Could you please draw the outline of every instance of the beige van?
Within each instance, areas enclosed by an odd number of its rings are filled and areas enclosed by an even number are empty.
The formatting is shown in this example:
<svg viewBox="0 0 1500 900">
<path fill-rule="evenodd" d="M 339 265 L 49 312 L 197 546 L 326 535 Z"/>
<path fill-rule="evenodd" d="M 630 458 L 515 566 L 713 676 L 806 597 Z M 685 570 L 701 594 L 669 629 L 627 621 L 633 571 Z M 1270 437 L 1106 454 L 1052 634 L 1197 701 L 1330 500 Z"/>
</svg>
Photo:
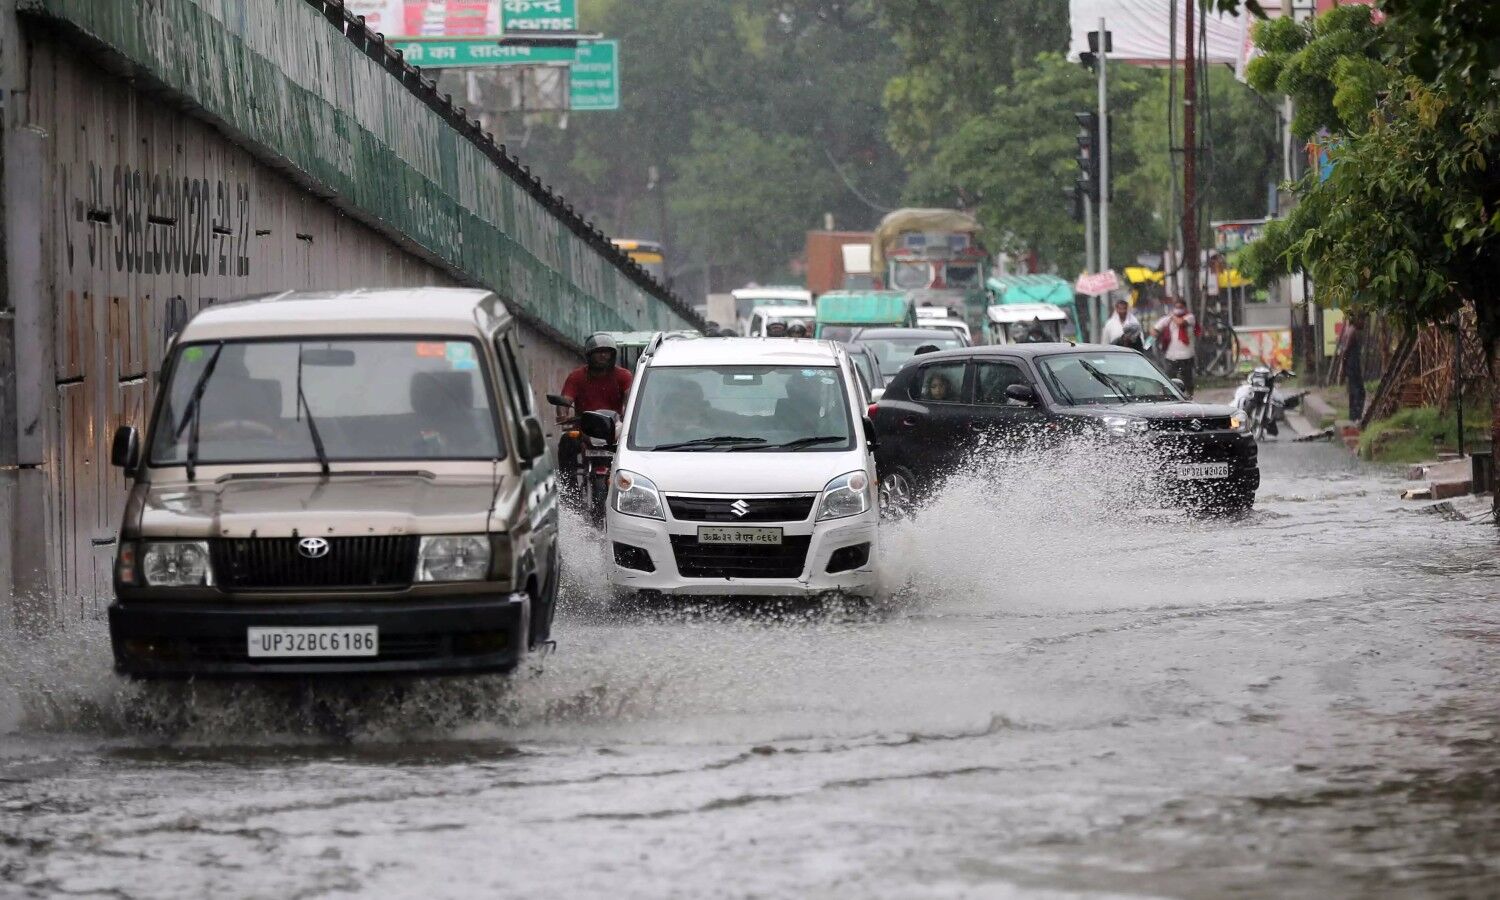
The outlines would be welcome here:
<svg viewBox="0 0 1500 900">
<path fill-rule="evenodd" d="M 515 321 L 495 295 L 481 290 L 425 288 L 278 294 L 211 307 L 192 319 L 170 345 L 146 434 L 126 425 L 114 436 L 113 459 L 132 482 L 121 529 L 109 621 L 117 671 L 149 677 L 506 671 L 548 639 L 558 590 L 557 514 L 553 468 L 520 355 Z"/>
</svg>

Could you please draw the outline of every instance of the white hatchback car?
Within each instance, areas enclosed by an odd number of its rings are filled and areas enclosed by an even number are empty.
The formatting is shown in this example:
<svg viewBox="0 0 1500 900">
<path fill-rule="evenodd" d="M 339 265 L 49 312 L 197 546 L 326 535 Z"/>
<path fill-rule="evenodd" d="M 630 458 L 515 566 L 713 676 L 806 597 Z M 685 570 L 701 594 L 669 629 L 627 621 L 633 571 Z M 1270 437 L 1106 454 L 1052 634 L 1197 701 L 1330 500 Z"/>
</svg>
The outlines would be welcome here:
<svg viewBox="0 0 1500 900">
<path fill-rule="evenodd" d="M 729 338 L 662 343 L 641 360 L 612 477 L 607 514 L 607 537 L 613 548 L 610 582 L 617 596 L 781 596 L 804 597 L 873 596 L 877 588 L 878 508 L 873 451 L 874 435 L 847 352 L 826 341 Z"/>
</svg>

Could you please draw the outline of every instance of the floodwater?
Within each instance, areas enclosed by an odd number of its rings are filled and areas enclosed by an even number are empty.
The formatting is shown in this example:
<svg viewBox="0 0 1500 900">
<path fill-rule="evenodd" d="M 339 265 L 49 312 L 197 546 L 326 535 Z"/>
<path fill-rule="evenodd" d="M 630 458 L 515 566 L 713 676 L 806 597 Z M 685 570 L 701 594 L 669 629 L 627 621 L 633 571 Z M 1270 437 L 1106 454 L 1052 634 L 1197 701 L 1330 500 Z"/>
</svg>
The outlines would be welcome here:
<svg viewBox="0 0 1500 900">
<path fill-rule="evenodd" d="M 27 646 L 0 643 L 0 895 L 111 897 L 799 896 L 970 897 L 1500 895 L 1500 554 L 1494 527 L 1416 512 L 1397 501 L 1395 475 L 1362 467 L 1331 447 L 1285 443 L 1264 448 L 1261 502 L 1248 518 L 1198 520 L 1104 503 L 1111 479 L 1060 466 L 1024 471 L 999 486 L 979 478 L 952 486 L 925 514 L 885 535 L 890 600 L 867 610 L 752 612 L 727 604 L 677 614 L 613 613 L 591 600 L 590 543 L 576 534 L 574 585 L 556 630 L 559 652 L 513 677 L 368 686 L 140 686 L 112 677 L 102 627 Z"/>
</svg>

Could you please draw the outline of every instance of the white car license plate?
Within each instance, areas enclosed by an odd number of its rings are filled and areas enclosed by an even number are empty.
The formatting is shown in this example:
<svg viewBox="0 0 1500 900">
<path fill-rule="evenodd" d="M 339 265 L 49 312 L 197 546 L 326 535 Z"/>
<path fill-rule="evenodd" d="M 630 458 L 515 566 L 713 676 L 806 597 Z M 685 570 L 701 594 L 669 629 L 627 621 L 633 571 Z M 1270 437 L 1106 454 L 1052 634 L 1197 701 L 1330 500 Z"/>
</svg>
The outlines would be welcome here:
<svg viewBox="0 0 1500 900">
<path fill-rule="evenodd" d="M 252 658 L 283 657 L 377 657 L 379 650 L 378 625 L 363 626 L 289 627 L 249 627 L 247 631 L 248 655 Z"/>
<path fill-rule="evenodd" d="M 1176 476 L 1178 480 L 1195 480 L 1218 479 L 1229 477 L 1229 463 L 1225 462 L 1211 463 L 1179 464 L 1176 468 Z"/>
<path fill-rule="evenodd" d="M 703 544 L 777 545 L 782 544 L 782 528 L 775 527 L 699 526 L 697 533 L 698 543 Z"/>
</svg>

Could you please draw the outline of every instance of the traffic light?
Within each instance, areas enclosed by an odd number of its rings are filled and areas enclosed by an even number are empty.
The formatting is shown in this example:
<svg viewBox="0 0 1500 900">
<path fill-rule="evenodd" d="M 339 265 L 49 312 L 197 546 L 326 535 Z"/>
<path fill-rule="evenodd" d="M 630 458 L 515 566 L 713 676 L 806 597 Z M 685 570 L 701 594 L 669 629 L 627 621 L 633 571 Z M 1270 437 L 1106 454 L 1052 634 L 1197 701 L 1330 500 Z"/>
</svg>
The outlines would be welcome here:
<svg viewBox="0 0 1500 900">
<path fill-rule="evenodd" d="M 1078 150 L 1075 160 L 1081 172 L 1077 184 L 1081 193 L 1097 203 L 1099 199 L 1099 156 L 1097 150 L 1099 143 L 1098 115 L 1092 112 L 1077 112 L 1075 117 L 1081 129 L 1077 137 Z"/>
<path fill-rule="evenodd" d="M 1075 159 L 1080 171 L 1078 182 L 1079 189 L 1095 203 L 1099 202 L 1099 186 L 1101 181 L 1100 164 L 1100 140 L 1098 115 L 1093 112 L 1076 112 L 1075 117 L 1081 129 L 1077 136 L 1078 151 Z M 1109 199 L 1114 200 L 1112 180 L 1109 189 Z M 1110 134 L 1112 135 L 1114 125 L 1112 114 L 1110 120 Z M 1103 152 L 1109 152 L 1107 146 Z"/>
</svg>

